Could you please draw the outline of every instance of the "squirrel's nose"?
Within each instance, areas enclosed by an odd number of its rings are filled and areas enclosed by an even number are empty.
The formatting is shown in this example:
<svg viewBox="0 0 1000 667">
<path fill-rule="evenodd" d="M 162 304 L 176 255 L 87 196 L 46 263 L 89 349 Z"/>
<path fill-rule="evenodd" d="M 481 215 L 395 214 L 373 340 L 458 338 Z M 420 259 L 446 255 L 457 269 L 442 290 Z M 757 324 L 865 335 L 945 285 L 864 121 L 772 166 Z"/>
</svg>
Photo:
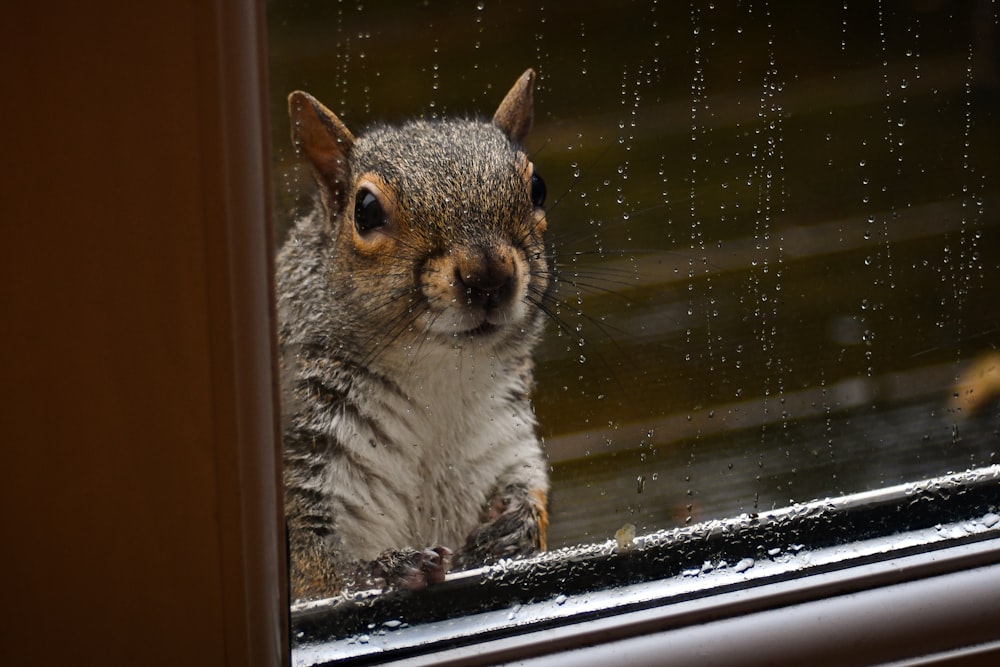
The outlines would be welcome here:
<svg viewBox="0 0 1000 667">
<path fill-rule="evenodd" d="M 464 288 L 467 298 L 467 303 L 471 306 L 491 310 L 505 303 L 513 292 L 514 277 L 512 269 L 501 262 L 491 261 L 472 266 L 456 266 L 455 273 L 456 285 Z"/>
</svg>

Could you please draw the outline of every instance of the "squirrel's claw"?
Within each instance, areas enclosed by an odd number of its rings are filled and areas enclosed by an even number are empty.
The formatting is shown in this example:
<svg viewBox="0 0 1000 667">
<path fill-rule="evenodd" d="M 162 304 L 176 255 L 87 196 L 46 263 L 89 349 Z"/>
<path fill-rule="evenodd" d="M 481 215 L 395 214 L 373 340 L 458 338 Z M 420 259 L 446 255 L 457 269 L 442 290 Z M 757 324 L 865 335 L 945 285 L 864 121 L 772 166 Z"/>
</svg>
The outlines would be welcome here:
<svg viewBox="0 0 1000 667">
<path fill-rule="evenodd" d="M 441 546 L 419 550 L 412 549 L 394 549 L 385 551 L 369 564 L 369 573 L 375 580 L 381 580 L 386 588 L 396 588 L 406 590 L 422 590 L 430 584 L 436 584 L 444 581 L 452 553 L 451 549 Z"/>
</svg>

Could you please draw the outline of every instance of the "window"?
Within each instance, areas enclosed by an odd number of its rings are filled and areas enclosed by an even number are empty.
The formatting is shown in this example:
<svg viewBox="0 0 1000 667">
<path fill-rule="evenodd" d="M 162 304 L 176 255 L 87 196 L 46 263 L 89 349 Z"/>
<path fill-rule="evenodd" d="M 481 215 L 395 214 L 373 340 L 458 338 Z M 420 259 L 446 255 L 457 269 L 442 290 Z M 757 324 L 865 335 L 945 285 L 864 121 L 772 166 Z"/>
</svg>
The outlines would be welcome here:
<svg viewBox="0 0 1000 667">
<path fill-rule="evenodd" d="M 611 616 L 600 591 L 614 590 L 631 612 L 767 586 L 924 553 L 946 536 L 948 549 L 974 549 L 996 526 L 1000 367 L 995 286 L 999 284 L 997 10 L 992 3 L 604 3 L 555 7 L 521 3 L 397 3 L 396 8 L 274 0 L 268 3 L 276 208 L 279 224 L 302 210 L 310 183 L 289 145 L 283 98 L 293 89 L 309 90 L 354 127 L 418 115 L 489 114 L 516 75 L 530 65 L 540 72 L 529 151 L 550 186 L 549 238 L 559 263 L 558 306 L 537 357 L 535 406 L 553 469 L 552 554 L 493 573 L 461 575 L 421 596 L 363 598 L 354 609 L 308 606 L 292 614 L 300 659 L 376 655 L 376 643 L 408 656 L 432 636 L 460 647 L 480 630 L 498 642 L 528 627 L 534 630 L 576 623 Z M 463 628 L 460 640 L 440 629 L 440 607 L 500 616 Z M 393 629 L 421 617 L 428 624 L 394 645 Z M 644 549 L 628 552 L 629 525 L 641 536 L 662 531 Z M 628 587 L 662 577 L 676 578 L 669 589 L 636 591 Z M 741 576 L 695 584 L 722 563 Z M 334 646 L 306 642 L 330 635 L 331 618 L 346 638 Z"/>
</svg>

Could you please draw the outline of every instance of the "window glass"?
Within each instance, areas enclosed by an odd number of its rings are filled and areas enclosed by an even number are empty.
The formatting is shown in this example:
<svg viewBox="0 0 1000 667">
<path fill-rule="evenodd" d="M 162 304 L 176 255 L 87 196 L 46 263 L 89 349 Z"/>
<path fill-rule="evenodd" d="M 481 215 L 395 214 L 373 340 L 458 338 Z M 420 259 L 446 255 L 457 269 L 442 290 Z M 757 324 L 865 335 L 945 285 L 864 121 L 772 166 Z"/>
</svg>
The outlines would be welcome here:
<svg viewBox="0 0 1000 667">
<path fill-rule="evenodd" d="M 997 462 L 1000 380 L 998 163 L 997 12 L 995 3 L 938 1 L 813 3 L 722 2 L 658 3 L 397 2 L 372 4 L 298 0 L 268 1 L 275 188 L 280 244 L 289 221 L 308 208 L 312 180 L 290 146 L 285 97 L 295 88 L 311 92 L 354 129 L 415 116 L 490 115 L 516 77 L 527 67 L 536 68 L 535 124 L 526 144 L 548 187 L 548 241 L 559 267 L 546 336 L 536 355 L 534 406 L 552 467 L 551 548 L 607 539 L 627 523 L 641 533 L 887 486 Z"/>
</svg>

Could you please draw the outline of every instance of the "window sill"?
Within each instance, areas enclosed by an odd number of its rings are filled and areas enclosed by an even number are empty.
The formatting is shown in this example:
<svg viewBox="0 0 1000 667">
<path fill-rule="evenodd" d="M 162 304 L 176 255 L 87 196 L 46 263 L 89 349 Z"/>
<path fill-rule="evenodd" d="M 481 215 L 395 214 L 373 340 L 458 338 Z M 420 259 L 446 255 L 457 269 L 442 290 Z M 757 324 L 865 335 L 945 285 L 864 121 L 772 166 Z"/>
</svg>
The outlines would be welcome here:
<svg viewBox="0 0 1000 667">
<path fill-rule="evenodd" d="M 621 552 L 613 541 L 451 576 L 445 583 L 420 594 L 361 594 L 352 600 L 299 606 L 292 610 L 295 664 L 370 664 L 402 659 L 408 664 L 493 664 L 514 659 L 544 665 L 573 651 L 573 664 L 621 664 L 660 664 L 666 654 L 674 664 L 726 664 L 796 663 L 865 664 L 895 660 L 908 665 L 935 655 L 947 660 L 974 659 L 976 651 L 1000 650 L 1000 542 L 1000 465 L 947 477 L 656 534 L 638 539 L 634 549 Z"/>
</svg>

